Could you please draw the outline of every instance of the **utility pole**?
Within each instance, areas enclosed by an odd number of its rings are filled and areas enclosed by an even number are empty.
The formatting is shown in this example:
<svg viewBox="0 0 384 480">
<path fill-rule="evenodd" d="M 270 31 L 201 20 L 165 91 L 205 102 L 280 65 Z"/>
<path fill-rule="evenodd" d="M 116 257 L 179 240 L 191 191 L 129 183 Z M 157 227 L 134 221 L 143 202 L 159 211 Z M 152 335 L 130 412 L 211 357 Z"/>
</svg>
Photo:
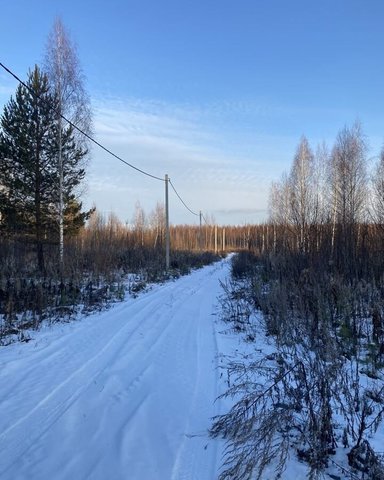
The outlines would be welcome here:
<svg viewBox="0 0 384 480">
<path fill-rule="evenodd" d="M 215 225 L 214 230 L 214 244 L 215 254 L 217 254 L 218 250 L 218 244 L 217 225 Z"/>
<path fill-rule="evenodd" d="M 200 209 L 199 214 L 199 246 L 200 252 L 202 249 L 202 213 Z"/>
<path fill-rule="evenodd" d="M 165 230 L 166 256 L 166 270 L 168 271 L 170 267 L 170 241 L 169 220 L 169 209 L 168 188 L 168 183 L 169 181 L 168 174 L 165 174 Z"/>
</svg>

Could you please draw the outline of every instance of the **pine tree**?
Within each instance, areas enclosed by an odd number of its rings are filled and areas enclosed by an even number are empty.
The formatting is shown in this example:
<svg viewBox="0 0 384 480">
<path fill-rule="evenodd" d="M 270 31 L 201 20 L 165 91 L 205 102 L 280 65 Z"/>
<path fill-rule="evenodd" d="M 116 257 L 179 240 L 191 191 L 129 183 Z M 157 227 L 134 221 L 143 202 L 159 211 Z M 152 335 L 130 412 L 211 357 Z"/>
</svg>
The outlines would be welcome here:
<svg viewBox="0 0 384 480">
<path fill-rule="evenodd" d="M 1 117 L 0 146 L 0 198 L 1 228 L 3 232 L 14 237 L 32 240 L 36 246 L 38 268 L 42 273 L 45 269 L 44 256 L 44 244 L 48 241 L 57 241 L 57 189 L 58 179 L 57 156 L 57 113 L 58 99 L 51 91 L 47 77 L 37 66 L 29 74 L 26 88 L 23 84 L 18 87 L 14 98 L 10 99 Z M 62 134 L 64 177 L 64 197 L 68 203 L 76 198 L 75 192 L 85 175 L 85 171 L 78 166 L 86 151 L 77 147 L 71 127 L 62 127 Z M 77 216 L 82 214 L 78 211 Z"/>
</svg>

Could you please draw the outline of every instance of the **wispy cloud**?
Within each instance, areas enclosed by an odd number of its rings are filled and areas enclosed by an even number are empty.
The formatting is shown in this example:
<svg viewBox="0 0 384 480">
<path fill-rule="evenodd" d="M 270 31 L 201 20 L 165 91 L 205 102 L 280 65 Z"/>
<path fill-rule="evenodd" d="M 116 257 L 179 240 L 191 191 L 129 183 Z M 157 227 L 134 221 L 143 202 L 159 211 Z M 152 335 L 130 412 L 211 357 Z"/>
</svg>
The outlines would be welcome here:
<svg viewBox="0 0 384 480">
<path fill-rule="evenodd" d="M 269 166 L 261 147 L 245 150 L 242 137 L 233 132 L 229 123 L 226 127 L 218 128 L 215 119 L 223 119 L 223 112 L 232 110 L 245 111 L 246 105 L 232 104 L 198 107 L 187 105 L 173 105 L 160 102 L 129 99 L 111 98 L 95 101 L 95 134 L 99 140 L 118 155 L 141 169 L 160 177 L 168 172 L 183 198 L 192 209 L 213 213 L 227 222 L 236 223 L 253 216 L 254 222 L 265 216 L 269 184 L 274 172 L 273 164 Z M 138 199 L 147 210 L 153 208 L 157 201 L 163 201 L 163 187 L 120 164 L 94 147 L 89 186 L 89 196 L 96 204 L 101 203 L 101 210 L 109 210 L 116 205 L 116 213 L 124 211 L 123 218 L 129 218 Z M 172 221 L 185 223 L 194 220 L 175 197 L 171 206 Z M 255 135 L 256 141 L 260 141 L 261 134 Z M 124 208 L 121 204 L 124 197 Z"/>
</svg>

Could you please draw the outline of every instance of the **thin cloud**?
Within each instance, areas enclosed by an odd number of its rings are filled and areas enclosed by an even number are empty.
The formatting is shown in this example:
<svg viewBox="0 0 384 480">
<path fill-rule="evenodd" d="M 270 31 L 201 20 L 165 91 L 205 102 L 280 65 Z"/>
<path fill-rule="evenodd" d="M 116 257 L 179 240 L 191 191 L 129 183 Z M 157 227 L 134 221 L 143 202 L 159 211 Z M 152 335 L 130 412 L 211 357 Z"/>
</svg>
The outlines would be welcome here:
<svg viewBox="0 0 384 480">
<path fill-rule="evenodd" d="M 255 215 L 260 217 L 265 214 L 269 185 L 275 169 L 265 161 L 266 155 L 260 145 L 265 144 L 261 134 L 255 135 L 255 148 L 248 147 L 246 151 L 244 138 L 229 128 L 218 129 L 216 121 L 225 109 L 246 109 L 246 105 L 234 105 L 228 104 L 214 108 L 167 104 L 159 102 L 130 99 L 108 99 L 108 101 L 98 100 L 95 104 L 95 135 L 99 141 L 130 163 L 157 176 L 163 177 L 165 173 L 169 174 L 184 199 L 193 210 L 214 211 L 217 216 L 223 215 L 226 222 L 236 223 L 236 217 Z M 100 198 L 105 205 L 102 209 L 109 210 L 115 205 L 119 213 L 125 208 L 125 218 L 129 218 L 138 199 L 147 212 L 159 201 L 163 201 L 163 189 L 161 185 L 156 186 L 136 173 L 94 148 L 91 168 L 92 176 L 89 185 L 90 198 L 97 204 Z M 187 223 L 192 220 L 177 199 L 173 199 L 171 208 L 174 222 Z M 126 200 L 126 206 L 122 208 L 121 199 L 122 194 Z M 257 210 L 251 207 L 257 205 Z"/>
</svg>

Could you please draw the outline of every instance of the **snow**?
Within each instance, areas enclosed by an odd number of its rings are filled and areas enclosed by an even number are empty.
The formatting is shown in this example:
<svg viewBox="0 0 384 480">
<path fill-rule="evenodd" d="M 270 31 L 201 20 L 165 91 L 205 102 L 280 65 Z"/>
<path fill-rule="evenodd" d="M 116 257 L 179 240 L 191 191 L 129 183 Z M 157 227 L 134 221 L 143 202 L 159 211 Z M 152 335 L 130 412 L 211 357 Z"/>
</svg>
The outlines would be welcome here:
<svg viewBox="0 0 384 480">
<path fill-rule="evenodd" d="M 221 458 L 220 443 L 207 436 L 212 417 L 218 413 L 219 402 L 215 402 L 218 392 L 217 345 L 214 316 L 220 288 L 219 280 L 228 276 L 228 260 L 194 272 L 174 282 L 155 286 L 135 299 L 131 298 L 105 312 L 87 317 L 78 322 L 57 326 L 49 330 L 34 332 L 34 339 L 27 344 L 16 344 L 0 349 L 0 478 L 4 480 L 60 479 L 201 480 L 215 478 Z"/>
<path fill-rule="evenodd" d="M 175 281 L 153 287 L 136 298 L 131 297 L 107 310 L 67 324 L 59 324 L 33 333 L 33 339 L 27 344 L 15 344 L 0 348 L 0 479 L 5 480 L 84 480 L 213 480 L 217 478 L 221 467 L 224 442 L 208 436 L 213 416 L 227 412 L 231 405 L 231 399 L 215 399 L 229 387 L 226 366 L 230 360 L 272 351 L 270 343 L 261 334 L 255 344 L 245 343 L 240 335 L 228 332 L 228 326 L 219 319 L 218 297 L 224 293 L 219 283 L 229 277 L 230 263 L 228 259 L 196 271 Z M 305 480 L 308 468 L 292 456 L 282 479 Z M 274 479 L 273 466 L 263 474 L 262 480 Z"/>
</svg>

